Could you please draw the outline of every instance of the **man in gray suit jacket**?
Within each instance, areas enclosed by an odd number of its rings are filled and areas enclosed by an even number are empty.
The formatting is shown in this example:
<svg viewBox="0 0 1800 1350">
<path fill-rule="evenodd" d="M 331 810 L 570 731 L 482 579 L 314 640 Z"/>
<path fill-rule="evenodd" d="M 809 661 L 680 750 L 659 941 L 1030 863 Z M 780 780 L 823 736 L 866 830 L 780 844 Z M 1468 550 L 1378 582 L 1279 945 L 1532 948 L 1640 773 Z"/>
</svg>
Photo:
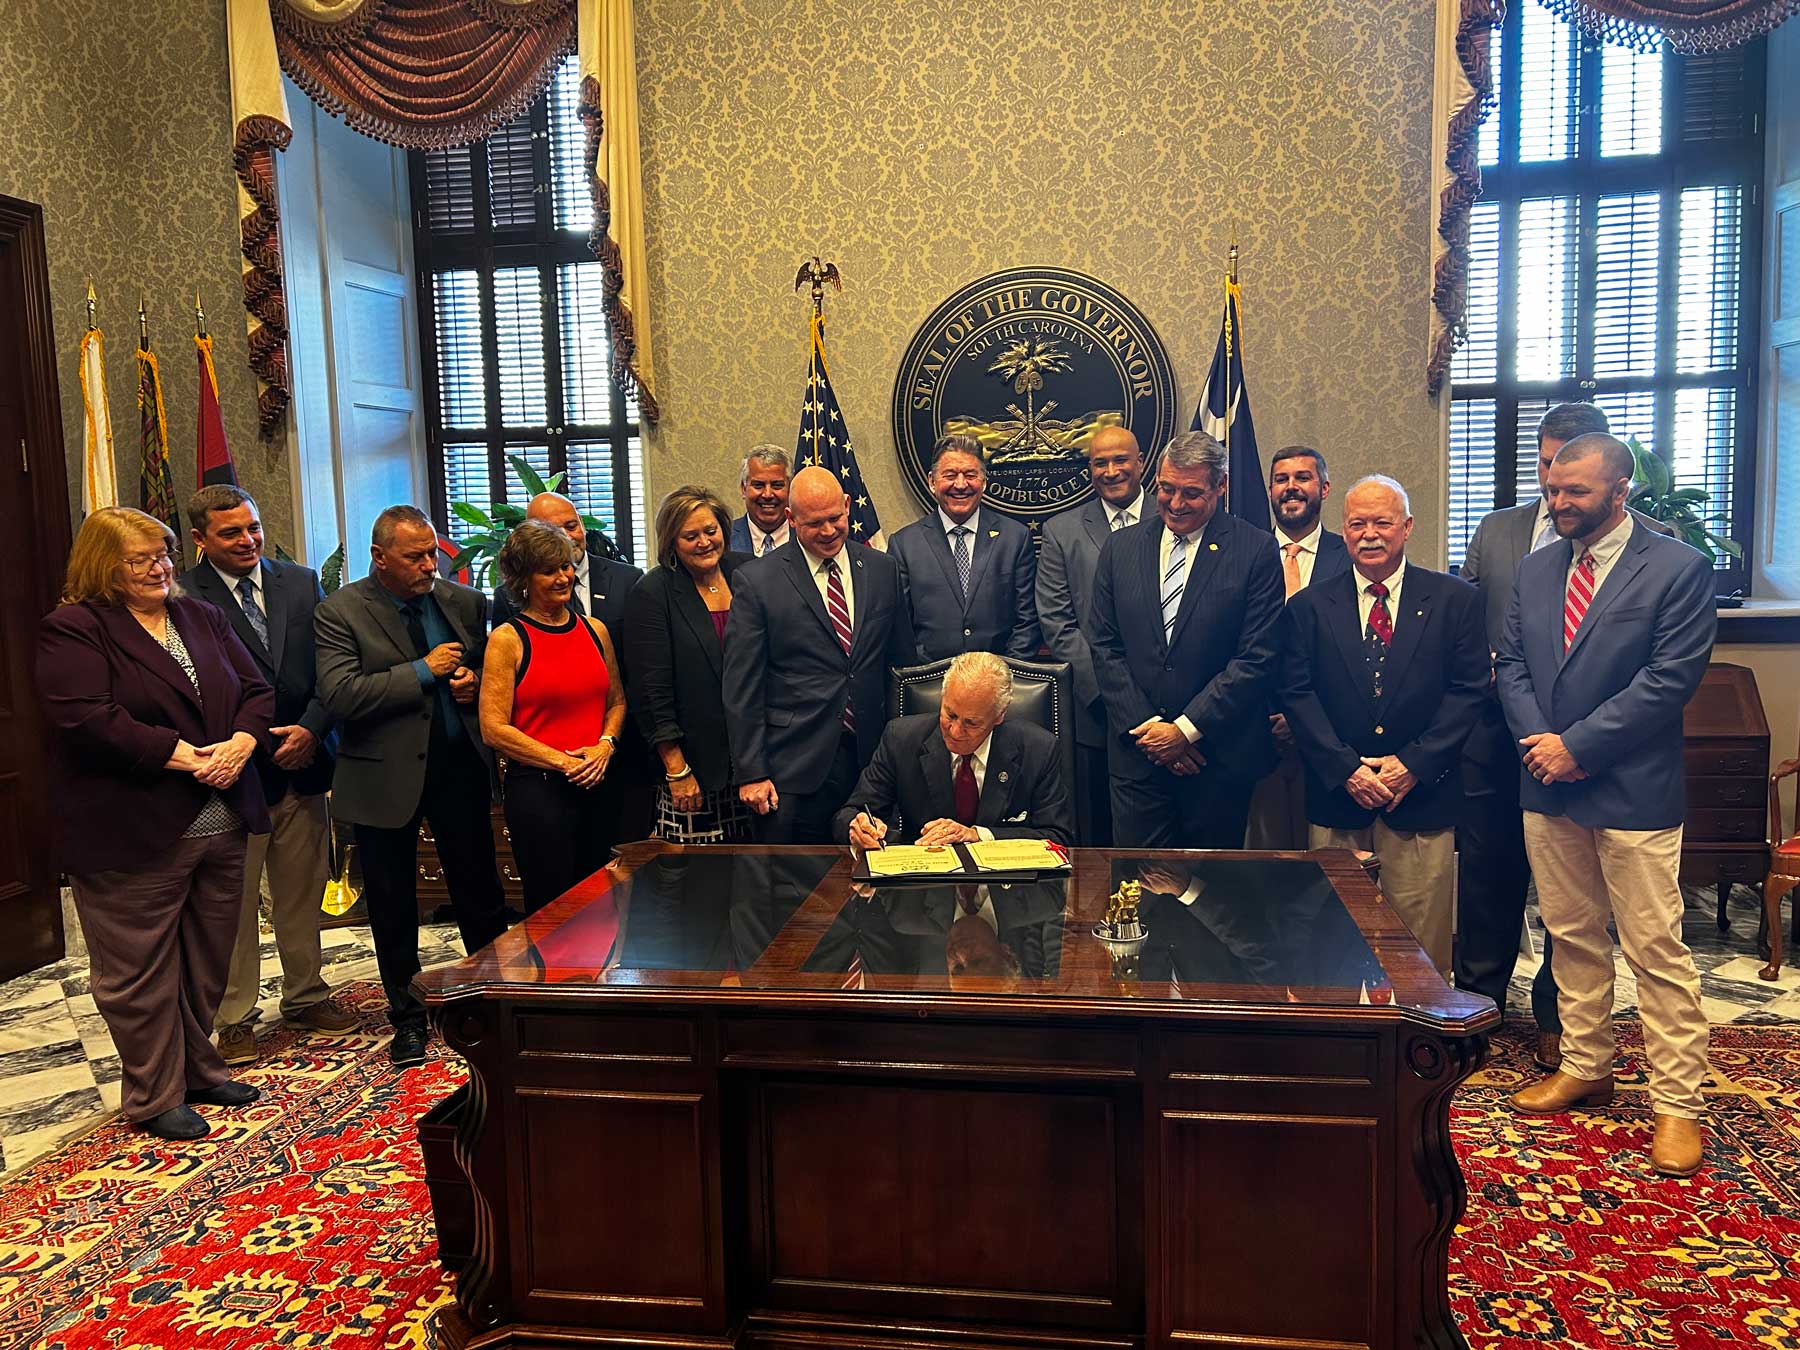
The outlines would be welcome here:
<svg viewBox="0 0 1800 1350">
<path fill-rule="evenodd" d="M 471 955 L 504 931 L 504 899 L 495 864 L 491 811 L 494 758 L 480 736 L 475 702 L 487 626 L 487 599 L 481 592 L 436 577 L 437 533 L 428 518 L 414 506 L 392 506 L 377 516 L 372 533 L 370 576 L 337 590 L 315 613 L 319 698 L 343 728 L 331 799 L 332 816 L 352 824 L 361 854 L 370 927 L 395 1034 L 389 1051 L 396 1065 L 423 1062 L 427 1036 L 425 1008 L 408 988 L 419 967 L 417 950 L 416 856 L 420 819 L 429 820 L 465 948 Z"/>
<path fill-rule="evenodd" d="M 1704 676 L 1717 629 L 1713 567 L 1699 551 L 1639 526 L 1625 508 L 1634 468 L 1629 448 L 1610 435 L 1592 434 L 1571 440 L 1556 456 L 1545 484 L 1559 539 L 1522 562 L 1496 660 L 1500 698 L 1522 759 L 1521 798 L 1525 839 L 1545 923 L 1555 937 L 1564 1035 L 1562 1068 L 1511 1099 L 1516 1111 L 1537 1115 L 1609 1104 L 1613 1094 L 1613 947 L 1609 918 L 1635 977 L 1655 1120 L 1651 1165 L 1665 1175 L 1688 1176 L 1701 1166 L 1708 1025 L 1693 957 L 1682 939 L 1683 903 L 1678 880 L 1684 810 L 1683 709 Z"/>
<path fill-rule="evenodd" d="M 1088 642 L 1094 574 L 1102 546 L 1112 531 L 1133 526 L 1156 508 L 1143 491 L 1144 460 L 1136 436 L 1125 427 L 1108 426 L 1095 431 L 1088 445 L 1088 464 L 1094 496 L 1080 506 L 1054 516 L 1044 525 L 1036 575 L 1036 607 L 1045 642 L 1055 659 L 1070 664 L 1075 694 L 1074 724 L 1077 740 L 1075 797 L 1077 844 L 1092 847 L 1110 846 L 1113 840 L 1106 744 L 1106 713 Z"/>
<path fill-rule="evenodd" d="M 938 510 L 896 532 L 889 546 L 910 601 L 919 661 L 942 660 L 966 651 L 983 651 L 1030 660 L 1035 658 L 1041 641 L 1034 601 L 1036 555 L 1027 529 L 981 504 L 987 480 L 980 443 L 970 436 L 950 434 L 937 441 L 929 481 Z"/>
</svg>

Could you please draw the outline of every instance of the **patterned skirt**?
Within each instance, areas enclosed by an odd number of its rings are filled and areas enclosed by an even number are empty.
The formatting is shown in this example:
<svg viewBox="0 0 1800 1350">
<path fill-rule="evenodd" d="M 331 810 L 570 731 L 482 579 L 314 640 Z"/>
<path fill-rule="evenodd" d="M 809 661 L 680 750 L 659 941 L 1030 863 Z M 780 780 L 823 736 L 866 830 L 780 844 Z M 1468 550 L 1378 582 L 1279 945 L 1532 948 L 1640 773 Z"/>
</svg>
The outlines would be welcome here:
<svg viewBox="0 0 1800 1350">
<path fill-rule="evenodd" d="M 746 842 L 750 837 L 751 811 L 739 800 L 735 786 L 704 794 L 699 809 L 690 812 L 676 807 L 666 784 L 658 786 L 655 836 L 675 844 L 712 844 Z"/>
</svg>

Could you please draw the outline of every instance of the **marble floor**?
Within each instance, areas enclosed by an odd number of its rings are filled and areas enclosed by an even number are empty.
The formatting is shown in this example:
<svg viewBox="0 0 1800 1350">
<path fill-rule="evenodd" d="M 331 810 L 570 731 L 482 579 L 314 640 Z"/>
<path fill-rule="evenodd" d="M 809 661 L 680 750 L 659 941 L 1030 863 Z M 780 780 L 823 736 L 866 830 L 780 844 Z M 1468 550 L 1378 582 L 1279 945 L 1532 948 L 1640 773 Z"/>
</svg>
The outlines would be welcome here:
<svg viewBox="0 0 1800 1350">
<path fill-rule="evenodd" d="M 120 1068 L 111 1039 L 88 991 L 87 964 L 72 911 L 65 905 L 71 952 L 64 961 L 0 985 L 0 1173 L 18 1169 L 117 1112 Z M 1785 966 L 1779 982 L 1764 982 L 1756 976 L 1763 963 L 1754 950 L 1758 913 L 1757 892 L 1740 886 L 1731 900 L 1732 929 L 1721 936 L 1715 924 L 1713 891 L 1696 889 L 1688 892 L 1684 931 L 1702 974 L 1702 1003 L 1711 1022 L 1800 1023 L 1800 968 Z M 323 935 L 326 979 L 334 986 L 379 978 L 367 928 L 328 929 Z M 258 1026 L 273 1027 L 279 1018 L 280 970 L 272 935 L 265 926 L 263 937 L 263 981 Z M 427 966 L 459 959 L 462 951 L 453 925 L 421 928 L 421 963 Z M 1509 1005 L 1514 1016 L 1528 1016 L 1530 978 L 1537 965 L 1536 957 L 1521 956 Z M 1616 1011 L 1635 1009 L 1635 981 L 1619 958 Z M 370 1031 L 371 1045 L 386 1040 L 385 1027 Z"/>
</svg>

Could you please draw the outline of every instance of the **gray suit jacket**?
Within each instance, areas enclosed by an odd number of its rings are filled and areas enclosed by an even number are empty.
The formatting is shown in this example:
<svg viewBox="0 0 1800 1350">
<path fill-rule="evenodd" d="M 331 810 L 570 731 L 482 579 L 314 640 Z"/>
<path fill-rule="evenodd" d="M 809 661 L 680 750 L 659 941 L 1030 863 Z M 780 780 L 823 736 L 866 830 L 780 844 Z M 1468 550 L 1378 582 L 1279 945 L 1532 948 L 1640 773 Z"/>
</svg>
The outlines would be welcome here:
<svg viewBox="0 0 1800 1350">
<path fill-rule="evenodd" d="M 1036 578 L 1036 607 L 1044 639 L 1056 659 L 1071 665 L 1076 699 L 1074 718 L 1078 744 L 1099 748 L 1105 744 L 1105 711 L 1088 640 L 1094 576 L 1099 554 L 1110 531 L 1104 503 L 1096 496 L 1077 508 L 1059 513 L 1044 524 Z M 1138 501 L 1137 520 L 1156 507 L 1147 493 Z"/>
<path fill-rule="evenodd" d="M 343 724 L 330 805 L 336 819 L 383 828 L 401 828 L 411 819 L 422 796 L 435 692 L 422 686 L 413 665 L 416 655 L 404 622 L 386 590 L 372 576 L 343 586 L 316 609 L 314 620 L 318 664 L 317 693 L 327 712 Z M 431 593 L 464 649 L 464 664 L 479 672 L 484 657 L 488 601 L 485 593 L 439 578 Z M 493 774 L 493 755 L 481 738 L 476 702 L 456 705 L 471 745 Z"/>
</svg>

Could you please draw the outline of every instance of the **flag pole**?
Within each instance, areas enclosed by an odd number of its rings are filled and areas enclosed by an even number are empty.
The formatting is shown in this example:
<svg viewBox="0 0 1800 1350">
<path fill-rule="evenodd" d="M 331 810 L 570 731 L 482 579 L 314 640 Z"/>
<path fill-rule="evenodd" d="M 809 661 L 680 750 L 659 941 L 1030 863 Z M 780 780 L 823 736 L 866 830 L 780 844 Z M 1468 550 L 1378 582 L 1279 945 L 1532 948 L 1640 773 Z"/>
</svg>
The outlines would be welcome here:
<svg viewBox="0 0 1800 1350">
<path fill-rule="evenodd" d="M 144 298 L 141 293 L 138 309 L 138 315 L 140 330 L 140 348 L 148 351 L 150 345 L 148 336 L 146 311 Z"/>
<path fill-rule="evenodd" d="M 208 338 L 205 314 L 202 305 L 200 294 L 197 290 L 195 298 L 196 337 L 201 339 Z"/>
<path fill-rule="evenodd" d="M 91 332 L 97 328 L 96 315 L 96 294 L 93 282 L 89 277 L 87 288 L 86 301 L 86 331 Z"/>
<path fill-rule="evenodd" d="M 1224 387 L 1224 437 L 1223 446 L 1227 471 L 1226 491 L 1223 505 L 1229 513 L 1232 489 L 1230 479 L 1232 426 L 1234 421 L 1231 382 L 1232 359 L 1237 337 L 1233 331 L 1233 316 L 1232 295 L 1237 282 L 1239 252 L 1234 222 L 1228 252 L 1228 267 L 1225 286 L 1224 326 L 1225 358 L 1223 377 Z"/>
</svg>

